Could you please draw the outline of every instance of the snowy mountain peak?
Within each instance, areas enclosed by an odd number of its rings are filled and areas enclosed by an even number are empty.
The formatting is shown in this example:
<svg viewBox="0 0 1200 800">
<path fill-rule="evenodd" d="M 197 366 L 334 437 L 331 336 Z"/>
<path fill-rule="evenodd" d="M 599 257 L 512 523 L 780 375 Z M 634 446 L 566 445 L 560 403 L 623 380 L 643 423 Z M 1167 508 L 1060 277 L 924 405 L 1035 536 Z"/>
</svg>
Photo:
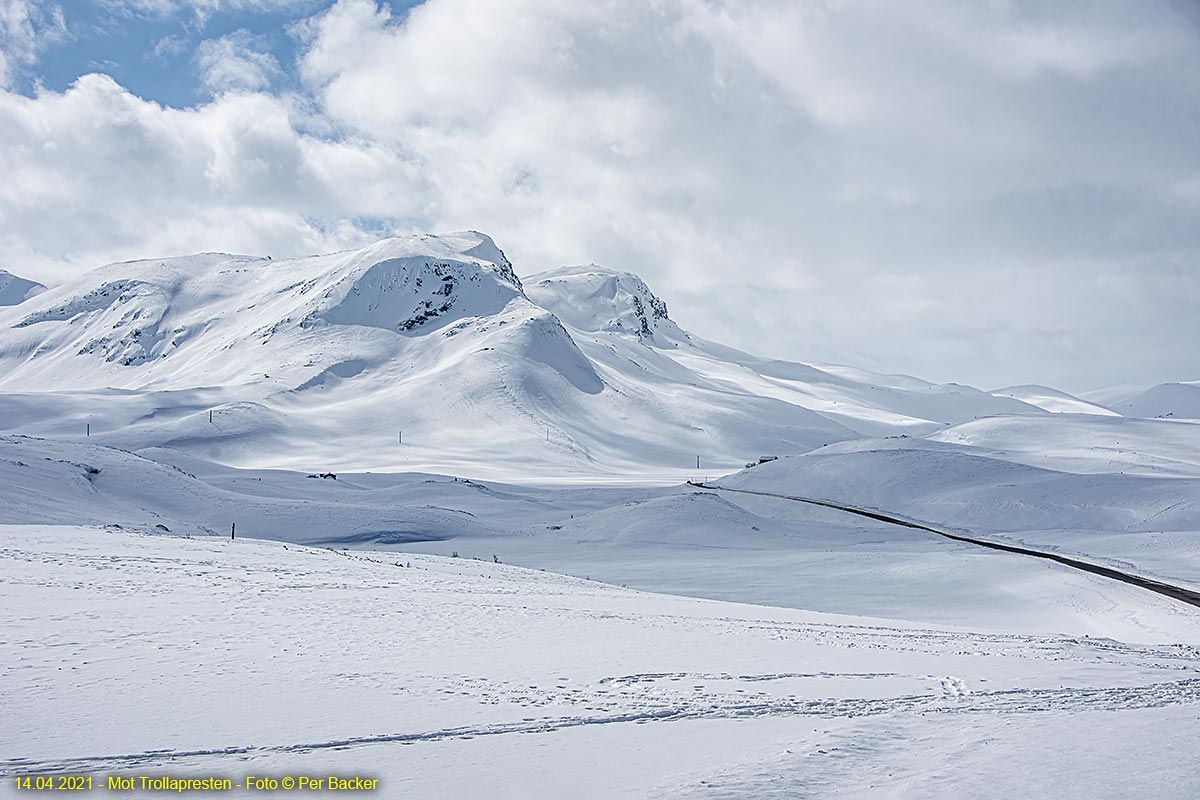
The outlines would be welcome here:
<svg viewBox="0 0 1200 800">
<path fill-rule="evenodd" d="M 568 266 L 535 275 L 528 279 L 525 289 L 527 296 L 534 302 L 552 312 L 568 325 L 580 331 L 625 333 L 662 345 L 688 338 L 669 317 L 666 303 L 654 294 L 642 279 L 635 274 L 608 269 L 594 264 L 585 266 Z"/>
<path fill-rule="evenodd" d="M 469 231 L 442 235 L 422 235 L 387 239 L 343 256 L 338 280 L 328 287 L 302 324 L 309 325 L 322 321 L 337 324 L 367 325 L 405 332 L 424 332 L 461 317 L 481 317 L 497 313 L 512 299 L 523 296 L 521 283 L 507 258 L 488 235 Z"/>
<path fill-rule="evenodd" d="M 501 280 L 521 290 L 521 282 L 508 259 L 490 236 L 476 231 L 461 231 L 443 234 L 422 234 L 384 239 L 356 251 L 349 251 L 356 262 L 374 262 L 422 258 L 453 261 L 474 265 L 485 271 L 493 273 Z"/>
<path fill-rule="evenodd" d="M 213 253 L 106 265 L 0 315 L 0 328 L 10 329 L 0 342 L 0 362 L 9 367 L 6 380 L 26 386 L 67 381 L 77 386 L 218 385 L 252 381 L 252 363 L 263 374 L 298 376 L 298 383 L 343 360 L 361 358 L 360 349 L 395 350 L 378 336 L 424 337 L 460 322 L 495 317 L 515 301 L 530 315 L 544 312 L 527 302 L 511 264 L 489 236 L 469 231 L 438 236 L 422 235 L 386 239 L 354 251 L 284 260 Z M 365 329 L 382 329 L 368 348 Z"/>
<path fill-rule="evenodd" d="M 16 276 L 6 270 L 0 269 L 0 306 L 11 306 L 19 304 L 45 291 L 46 287 L 39 283 Z"/>
</svg>

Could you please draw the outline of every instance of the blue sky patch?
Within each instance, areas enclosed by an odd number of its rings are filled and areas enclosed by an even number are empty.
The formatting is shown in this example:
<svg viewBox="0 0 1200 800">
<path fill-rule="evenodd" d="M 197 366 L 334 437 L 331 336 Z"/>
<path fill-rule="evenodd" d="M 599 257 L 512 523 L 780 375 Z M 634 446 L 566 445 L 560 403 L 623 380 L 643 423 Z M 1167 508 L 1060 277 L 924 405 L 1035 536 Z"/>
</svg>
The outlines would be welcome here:
<svg viewBox="0 0 1200 800">
<path fill-rule="evenodd" d="M 218 11 L 200 19 L 193 10 L 179 10 L 173 13 L 138 12 L 117 7 L 103 0 L 87 0 L 63 5 L 67 35 L 46 43 L 34 67 L 16 76 L 14 89 L 31 96 L 39 85 L 54 91 L 63 91 L 81 75 L 96 72 L 108 74 L 135 95 L 172 107 L 187 107 L 206 101 L 211 94 L 202 82 L 196 62 L 196 50 L 205 40 L 218 39 L 244 29 L 254 36 L 256 47 L 273 55 L 281 69 L 274 82 L 274 89 L 290 89 L 296 82 L 295 66 L 298 42 L 289 30 L 293 24 L 333 6 L 332 0 L 301 0 L 284 9 Z M 398 15 L 418 2 L 391 2 L 392 11 Z"/>
</svg>

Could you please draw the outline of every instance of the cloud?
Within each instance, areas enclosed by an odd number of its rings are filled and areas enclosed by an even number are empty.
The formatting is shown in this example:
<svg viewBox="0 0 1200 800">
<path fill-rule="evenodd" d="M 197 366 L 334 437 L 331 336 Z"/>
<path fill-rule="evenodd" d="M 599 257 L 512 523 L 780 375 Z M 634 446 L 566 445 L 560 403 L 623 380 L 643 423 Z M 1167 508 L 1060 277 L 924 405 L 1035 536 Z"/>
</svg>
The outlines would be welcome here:
<svg viewBox="0 0 1200 800">
<path fill-rule="evenodd" d="M 1145 344 L 1148 332 L 1129 329 L 1172 303 L 1177 289 L 1200 290 L 1188 267 L 1200 253 L 1200 230 L 1180 188 L 1200 172 L 1193 132 L 1200 117 L 1200 47 L 1171 4 L 1108 2 L 1081 7 L 1023 3 L 785 4 L 752 0 L 576 3 L 516 0 L 499 8 L 468 0 L 430 1 L 399 19 L 369 0 L 344 0 L 308 25 L 302 73 L 325 112 L 350 131 L 404 148 L 432 186 L 430 215 L 442 226 L 475 225 L 503 234 L 512 255 L 529 267 L 591 259 L 634 268 L 683 299 L 673 305 L 693 328 L 774 355 L 869 361 L 873 366 L 988 383 L 1054 378 L 1077 386 L 1116 377 L 1106 354 Z M 1160 374 L 1196 369 L 1181 347 L 1161 338 L 1165 351 L 1149 358 Z M 1136 274 L 1141 290 L 1131 295 L 1114 287 Z M 1200 325 L 1190 316 L 1173 323 L 1194 336 Z"/>
<path fill-rule="evenodd" d="M 60 279 L 105 261 L 207 250 L 284 254 L 324 251 L 363 244 L 375 235 L 362 220 L 378 219 L 383 205 L 392 216 L 400 209 L 391 192 L 415 199 L 420 195 L 407 165 L 390 149 L 366 142 L 330 141 L 297 132 L 296 111 L 284 101 L 261 94 L 229 94 L 192 110 L 168 109 L 135 97 L 106 76 L 89 74 L 64 93 L 43 92 L 34 98 L 0 92 L 0 188 L 0 252 L 14 271 Z"/>
<path fill-rule="evenodd" d="M 244 31 L 205 43 L 195 60 L 215 98 L 191 110 L 164 109 L 134 97 L 108 79 L 90 75 L 63 94 L 0 95 L 0 170 L 15 176 L 0 192 L 0 244 L 15 270 L 27 261 L 47 277 L 111 258 L 218 248 L 289 255 L 354 244 L 381 232 L 472 227 L 492 232 L 524 273 L 558 264 L 593 261 L 640 272 L 668 300 L 681 323 L 703 335 L 769 355 L 853 363 L 940 379 L 998 385 L 1039 380 L 1081 390 L 1100 383 L 1192 377 L 1200 322 L 1183 298 L 1200 296 L 1199 156 L 1192 133 L 1200 122 L 1200 31 L 1174 2 L 1024 3 L 788 3 L 767 0 L 429 1 L 402 14 L 371 0 L 343 0 L 299 25 L 299 92 L 268 94 L 282 68 Z M 214 3 L 156 0 L 190 12 L 215 7 Z"/>
<path fill-rule="evenodd" d="M 180 15 L 190 16 L 200 27 L 204 27 L 211 18 L 222 13 L 237 12 L 308 11 L 320 5 L 320 0 L 99 0 L 100 4 L 114 13 L 162 18 Z"/>
<path fill-rule="evenodd" d="M 165 61 L 182 54 L 187 50 L 188 46 L 187 40 L 183 36 L 168 34 L 155 41 L 151 49 L 152 54 L 161 61 Z"/>
<path fill-rule="evenodd" d="M 236 90 L 249 90 L 253 91 L 266 89 L 281 72 L 277 59 L 267 51 L 265 41 L 243 28 L 221 38 L 204 40 L 197 48 L 195 59 L 204 85 L 212 92 Z"/>
<path fill-rule="evenodd" d="M 48 44 L 63 40 L 67 34 L 65 19 L 61 6 L 36 0 L 0 0 L 0 88 L 10 87 L 19 71 L 27 69 L 36 63 L 42 49 Z"/>
</svg>

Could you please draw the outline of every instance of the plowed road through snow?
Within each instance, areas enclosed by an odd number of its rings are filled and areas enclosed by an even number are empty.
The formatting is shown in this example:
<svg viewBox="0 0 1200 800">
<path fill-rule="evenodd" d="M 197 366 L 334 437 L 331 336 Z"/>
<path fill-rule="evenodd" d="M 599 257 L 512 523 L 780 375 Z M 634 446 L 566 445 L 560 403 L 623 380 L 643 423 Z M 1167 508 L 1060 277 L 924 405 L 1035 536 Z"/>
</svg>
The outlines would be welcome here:
<svg viewBox="0 0 1200 800">
<path fill-rule="evenodd" d="M 1196 607 L 1200 607 L 1200 592 L 1104 566 L 1052 553 L 948 532 L 927 525 L 880 512 L 823 500 L 752 490 L 731 488 L 709 483 L 688 481 L 692 485 L 706 489 L 755 495 L 799 502 L 833 509 L 887 523 L 929 532 L 945 538 L 991 549 L 1050 560 L 1073 568 L 1143 588 Z"/>
</svg>

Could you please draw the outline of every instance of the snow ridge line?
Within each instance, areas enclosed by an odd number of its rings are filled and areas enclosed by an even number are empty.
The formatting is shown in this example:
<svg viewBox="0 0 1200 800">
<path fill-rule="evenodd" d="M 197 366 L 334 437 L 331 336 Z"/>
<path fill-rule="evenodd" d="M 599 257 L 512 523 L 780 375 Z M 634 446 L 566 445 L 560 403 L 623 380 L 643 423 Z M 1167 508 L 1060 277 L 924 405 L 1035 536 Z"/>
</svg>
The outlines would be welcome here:
<svg viewBox="0 0 1200 800">
<path fill-rule="evenodd" d="M 690 485 L 706 489 L 750 494 L 794 501 L 833 509 L 887 523 L 929 532 L 945 538 L 986 548 L 1049 560 L 1076 569 L 1136 586 L 1196 607 L 1200 607 L 1200 592 L 1109 567 L 1053 553 L 952 533 L 885 513 L 819 499 L 785 495 L 755 490 L 739 489 L 701 482 L 688 481 Z"/>
<path fill-rule="evenodd" d="M 423 732 L 367 735 L 316 742 L 268 746 L 253 745 L 183 751 L 164 749 L 131 754 L 69 758 L 52 760 L 7 759 L 0 767 L 0 778 L 31 771 L 46 772 L 157 767 L 177 760 L 235 756 L 243 758 L 259 755 L 300 753 L 392 744 L 403 744 L 497 735 L 550 733 L 579 726 L 753 717 L 796 716 L 835 717 L 872 716 L 902 713 L 1042 713 L 1049 711 L 1139 709 L 1200 702 L 1200 677 L 1179 681 L 1149 684 L 1141 686 L 1050 689 L 1010 689 L 946 697 L 946 693 L 880 698 L 836 698 L 816 699 L 796 697 L 749 703 L 683 705 L 636 710 L 605 716 L 569 716 L 538 720 L 452 728 Z"/>
</svg>

